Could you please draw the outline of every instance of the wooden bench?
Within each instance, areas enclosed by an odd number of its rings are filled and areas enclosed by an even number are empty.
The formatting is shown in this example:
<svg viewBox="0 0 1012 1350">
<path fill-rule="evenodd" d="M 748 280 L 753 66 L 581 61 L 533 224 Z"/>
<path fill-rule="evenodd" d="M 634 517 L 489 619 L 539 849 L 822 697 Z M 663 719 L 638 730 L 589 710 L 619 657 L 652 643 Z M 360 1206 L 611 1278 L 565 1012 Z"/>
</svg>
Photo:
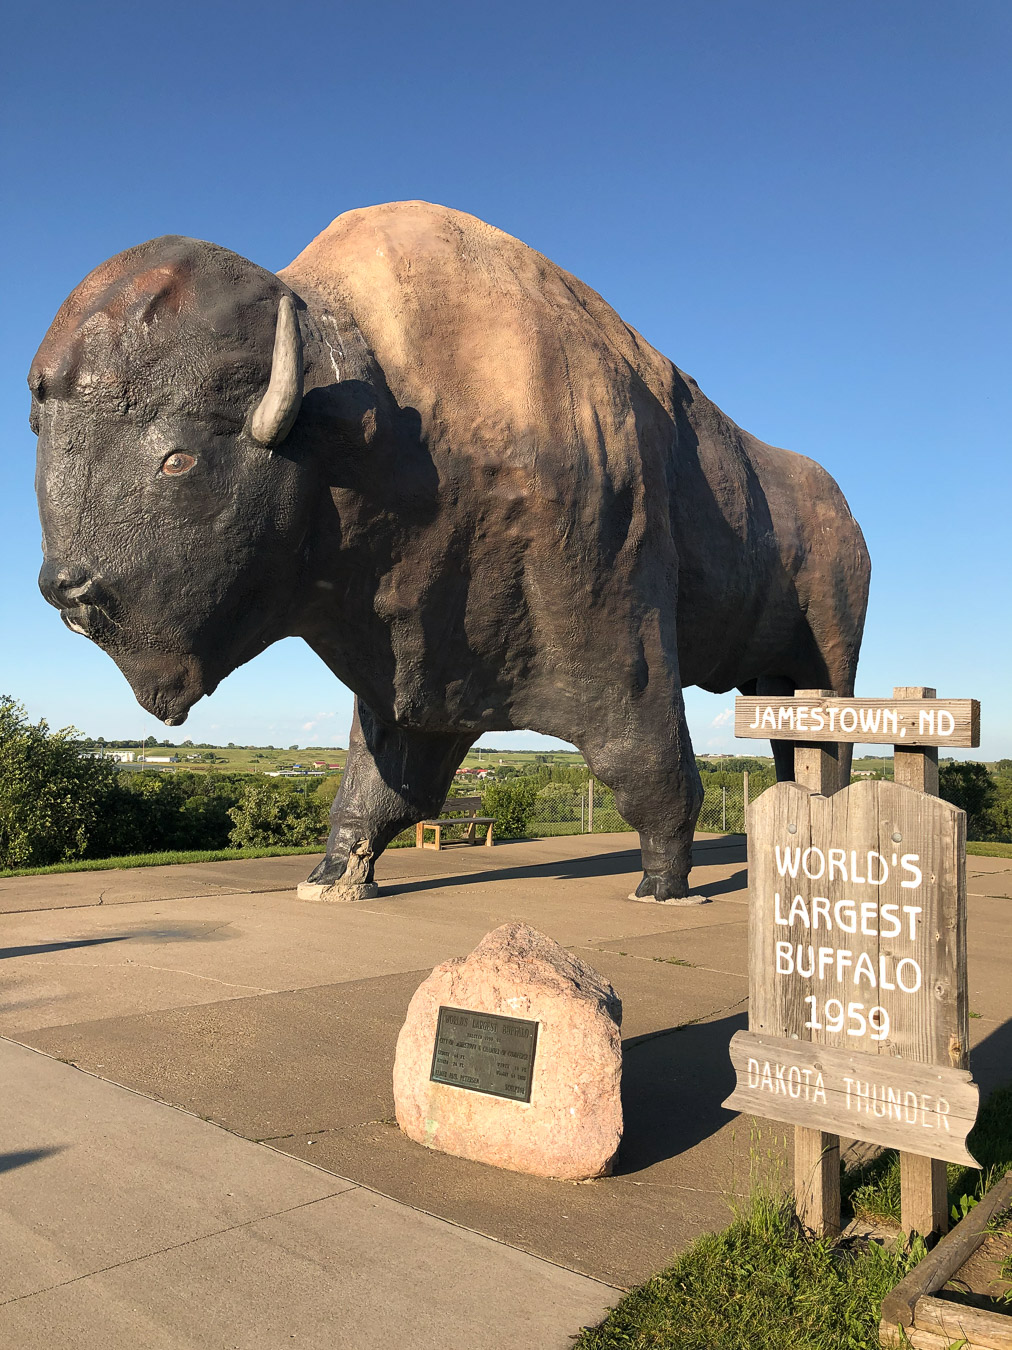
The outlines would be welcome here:
<svg viewBox="0 0 1012 1350">
<path fill-rule="evenodd" d="M 422 821 L 416 824 L 416 847 L 440 850 L 442 842 L 442 828 L 447 825 L 463 825 L 468 828 L 464 842 L 471 845 L 477 844 L 476 829 L 478 825 L 487 826 L 484 843 L 489 847 L 493 846 L 493 818 L 477 816 L 483 802 L 480 796 L 468 797 L 451 797 L 446 799 L 441 809 L 443 813 L 439 818 Z M 466 812 L 470 814 L 457 816 L 446 816 L 447 811 Z M 434 841 L 426 842 L 425 833 L 431 830 L 434 834 Z"/>
</svg>

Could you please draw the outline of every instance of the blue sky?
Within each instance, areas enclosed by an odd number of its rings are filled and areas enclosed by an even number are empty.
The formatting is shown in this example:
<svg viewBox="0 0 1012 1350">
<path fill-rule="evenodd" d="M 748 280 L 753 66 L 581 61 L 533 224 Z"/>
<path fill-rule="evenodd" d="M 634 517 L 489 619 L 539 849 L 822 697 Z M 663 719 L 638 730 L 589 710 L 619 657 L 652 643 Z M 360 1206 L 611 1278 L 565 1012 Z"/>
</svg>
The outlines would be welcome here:
<svg viewBox="0 0 1012 1350">
<path fill-rule="evenodd" d="M 0 689 L 21 699 L 33 715 L 109 737 L 167 732 L 137 705 L 111 659 L 64 628 L 35 587 L 40 555 L 25 374 L 34 350 L 66 293 L 100 260 L 146 238 L 173 231 L 213 240 L 279 270 L 339 212 L 375 202 L 421 197 L 473 212 L 521 238 L 588 282 L 748 431 L 819 459 L 838 480 L 865 532 L 873 560 L 872 596 L 858 694 L 889 695 L 894 684 L 934 684 L 942 695 L 982 700 L 982 758 L 1012 756 L 1010 455 L 1009 64 L 1012 11 L 1005 3 L 865 2 L 834 6 L 802 0 L 666 0 L 662 3 L 339 3 L 72 4 L 61 1 L 9 11 L 3 88 L 4 302 L 0 309 L 0 423 L 8 467 L 0 514 L 5 642 L 0 657 Z M 284 642 L 233 675 L 172 736 L 244 742 L 346 744 L 351 698 L 302 643 Z M 730 734 L 730 699 L 687 694 L 697 751 L 750 751 Z"/>
</svg>

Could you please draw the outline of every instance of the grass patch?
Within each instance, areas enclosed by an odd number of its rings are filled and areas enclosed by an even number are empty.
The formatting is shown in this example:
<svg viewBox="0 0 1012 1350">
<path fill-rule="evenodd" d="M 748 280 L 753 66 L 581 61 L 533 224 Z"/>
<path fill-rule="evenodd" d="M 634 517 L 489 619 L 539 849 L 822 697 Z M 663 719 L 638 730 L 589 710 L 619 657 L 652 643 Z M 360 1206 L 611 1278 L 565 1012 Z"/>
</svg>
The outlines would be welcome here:
<svg viewBox="0 0 1012 1350">
<path fill-rule="evenodd" d="M 1012 1167 L 1012 1084 L 994 1091 L 984 1104 L 967 1142 L 968 1148 L 981 1164 L 981 1171 L 958 1164 L 948 1164 L 948 1199 L 953 1220 L 959 1219 L 978 1201 L 998 1176 Z M 900 1221 L 900 1168 L 898 1152 L 887 1150 L 864 1166 L 844 1173 L 841 1186 L 842 1197 L 858 1217 Z"/>
<path fill-rule="evenodd" d="M 755 1197 L 722 1233 L 700 1237 L 673 1265 L 627 1295 L 598 1328 L 586 1329 L 575 1339 L 574 1350 L 877 1350 L 881 1300 L 925 1251 L 922 1243 L 906 1254 L 900 1243 L 888 1248 L 873 1243 L 851 1251 L 803 1234 L 788 1198 Z"/>
<path fill-rule="evenodd" d="M 992 842 L 967 842 L 966 847 L 967 854 L 982 856 L 989 856 L 1003 858 L 1012 858 L 1012 843 Z"/>
<path fill-rule="evenodd" d="M 113 870 L 194 863 L 199 863 L 323 853 L 323 844 L 311 846 L 289 847 L 251 847 L 231 849 L 167 852 L 115 857 L 61 863 L 39 867 L 0 871 L 0 878 L 7 878 L 76 872 Z"/>
<path fill-rule="evenodd" d="M 840 1244 L 806 1235 L 797 1221 L 789 1195 L 775 1195 L 766 1179 L 723 1232 L 698 1238 L 671 1266 L 629 1293 L 597 1328 L 585 1328 L 574 1341 L 574 1350 L 878 1350 L 881 1299 L 925 1255 L 926 1247 L 919 1237 L 907 1249 L 901 1236 L 892 1245 L 869 1242 Z M 956 1165 L 949 1168 L 950 1201 L 960 1218 L 1012 1162 L 1012 1084 L 990 1095 L 967 1144 L 983 1166 L 981 1171 Z M 899 1218 L 899 1163 L 897 1154 L 888 1152 L 844 1177 L 844 1193 L 856 1210 L 880 1218 Z"/>
</svg>

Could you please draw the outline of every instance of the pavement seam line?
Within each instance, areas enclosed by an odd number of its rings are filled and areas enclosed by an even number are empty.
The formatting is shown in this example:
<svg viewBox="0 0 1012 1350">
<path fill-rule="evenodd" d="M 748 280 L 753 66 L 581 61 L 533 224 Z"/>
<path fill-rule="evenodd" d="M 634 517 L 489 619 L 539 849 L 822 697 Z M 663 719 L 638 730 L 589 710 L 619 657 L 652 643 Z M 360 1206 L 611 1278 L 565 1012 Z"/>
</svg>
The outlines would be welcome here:
<svg viewBox="0 0 1012 1350">
<path fill-rule="evenodd" d="M 605 1280 L 551 1258 L 488 1233 L 389 1194 L 364 1182 L 354 1182 L 350 1188 L 370 1193 L 401 1207 L 423 1215 L 440 1223 L 481 1238 L 512 1251 L 516 1251 L 533 1260 L 559 1269 L 612 1290 L 627 1292 L 628 1286 L 614 1285 Z M 322 1165 L 308 1161 L 299 1155 L 288 1153 L 269 1143 L 263 1143 L 259 1145 L 288 1159 L 295 1159 L 330 1175 L 339 1176 Z M 342 1190 L 338 1195 L 347 1193 Z M 218 1126 L 227 1131 L 227 1127 Z"/>
<path fill-rule="evenodd" d="M 138 969 L 146 969 L 168 973 L 178 973 L 190 977 L 215 983 L 226 987 L 253 991 L 255 995 L 271 994 L 285 991 L 241 984 L 222 980 L 180 968 L 163 967 L 129 959 L 113 963 L 74 961 L 59 961 L 26 957 L 35 965 L 65 967 L 69 964 L 74 969 L 92 968 L 106 970 L 123 969 L 128 964 Z"/>
<path fill-rule="evenodd" d="M 707 973 L 716 973 L 748 981 L 748 975 L 740 972 L 733 972 L 690 962 L 680 962 L 661 957 L 643 956 L 636 953 L 619 952 L 608 949 L 593 948 L 574 944 L 573 950 L 581 950 L 593 953 L 599 953 L 603 951 L 629 959 L 635 959 L 660 964 L 683 965 L 684 968 L 689 968 L 703 971 Z"/>
<path fill-rule="evenodd" d="M 192 1111 L 131 1087 L 114 1081 L 74 1063 L 64 1065 L 82 1073 L 100 1083 L 126 1092 L 164 1108 L 199 1121 L 210 1128 L 218 1130 L 255 1148 L 263 1148 L 292 1163 L 296 1163 L 348 1183 L 345 1188 L 320 1199 L 330 1199 L 353 1190 L 363 1190 L 408 1209 L 465 1232 L 471 1233 L 511 1250 L 518 1251 L 534 1260 L 550 1265 L 601 1285 L 606 1288 L 624 1291 L 626 1287 L 611 1284 L 604 1280 L 527 1249 L 504 1241 L 496 1236 L 468 1226 L 428 1210 L 401 1200 L 365 1183 L 355 1181 L 319 1164 L 297 1155 L 275 1147 L 269 1143 L 254 1141 L 223 1124 L 203 1117 Z M 6 1036 L 0 1036 L 0 1041 L 13 1045 L 56 1063 L 66 1063 L 57 1057 L 35 1047 L 18 1042 Z M 19 1295 L 18 1298 L 0 1303 L 0 1307 L 33 1295 Z M 66 1284 L 74 1283 L 88 1276 L 78 1276 L 73 1280 L 62 1282 Z M 239 1228 L 247 1226 L 245 1223 L 233 1226 Z M 61 1288 L 60 1283 L 49 1288 Z M 187 1241 L 191 1242 L 201 1240 L 195 1238 Z M 90 1272 L 97 1275 L 103 1271 Z M 185 1242 L 174 1246 L 188 1245 Z M 130 1264 L 129 1261 L 115 1264 Z M 48 1292 L 45 1289 L 34 1293 Z M 131 1260 L 140 1260 L 145 1258 L 139 1257 Z M 114 1265 L 105 1269 L 114 1269 Z M 252 1220 L 248 1222 L 257 1222 L 260 1220 Z M 224 1228 L 222 1232 L 231 1231 Z M 174 1249 L 170 1247 L 163 1250 Z"/>
<path fill-rule="evenodd" d="M 734 1002 L 706 1013 L 696 1018 L 690 1019 L 675 1026 L 643 1034 L 623 1041 L 623 1053 L 642 1044 L 664 1036 L 675 1034 L 681 1030 L 693 1026 L 701 1024 L 724 1013 L 748 1004 L 748 995 Z"/>
<path fill-rule="evenodd" d="M 99 1275 L 168 1253 L 211 1238 L 238 1231 L 264 1221 L 300 1210 L 327 1200 L 333 1199 L 359 1187 L 357 1183 L 351 1183 L 339 1191 L 272 1212 L 257 1216 L 241 1223 L 235 1224 L 137 1255 L 30 1292 L 0 1301 L 0 1308 L 14 1303 L 52 1292 Z"/>
</svg>

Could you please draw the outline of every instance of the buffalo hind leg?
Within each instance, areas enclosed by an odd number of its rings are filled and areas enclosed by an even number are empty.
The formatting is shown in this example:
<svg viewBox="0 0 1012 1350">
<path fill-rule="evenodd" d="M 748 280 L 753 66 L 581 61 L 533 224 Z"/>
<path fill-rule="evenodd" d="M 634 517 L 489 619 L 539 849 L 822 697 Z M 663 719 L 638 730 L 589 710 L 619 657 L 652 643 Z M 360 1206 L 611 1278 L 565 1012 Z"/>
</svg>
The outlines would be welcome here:
<svg viewBox="0 0 1012 1350">
<path fill-rule="evenodd" d="M 674 710 L 669 704 L 663 715 L 609 729 L 599 740 L 590 732 L 577 740 L 593 773 L 614 790 L 618 812 L 639 833 L 644 874 L 635 893 L 638 898 L 701 903 L 699 898 L 690 899 L 688 882 L 694 828 L 702 803 L 703 791 L 689 735 L 681 694 L 676 692 Z"/>
<path fill-rule="evenodd" d="M 309 882 L 329 887 L 343 881 L 348 887 L 372 884 L 375 860 L 398 833 L 421 820 L 439 813 L 455 772 L 471 745 L 470 737 L 428 735 L 381 723 L 363 702 L 356 700 L 345 773 L 331 812 L 331 823 L 326 856 L 310 875 Z"/>
</svg>

